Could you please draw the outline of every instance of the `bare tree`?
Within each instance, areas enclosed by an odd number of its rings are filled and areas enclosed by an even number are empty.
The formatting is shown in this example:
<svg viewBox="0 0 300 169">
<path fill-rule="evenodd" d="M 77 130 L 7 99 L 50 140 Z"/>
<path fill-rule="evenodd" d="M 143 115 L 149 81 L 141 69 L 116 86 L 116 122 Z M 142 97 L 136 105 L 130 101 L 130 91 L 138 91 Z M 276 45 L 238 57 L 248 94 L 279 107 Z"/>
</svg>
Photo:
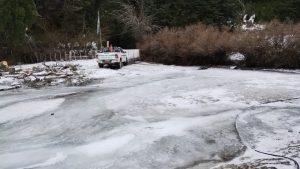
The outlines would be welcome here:
<svg viewBox="0 0 300 169">
<path fill-rule="evenodd" d="M 144 1 L 142 0 L 132 0 L 130 1 L 125 2 L 127 3 L 122 2 L 118 2 L 120 5 L 121 9 L 114 11 L 113 15 L 120 21 L 125 25 L 124 31 L 128 31 L 128 30 L 132 32 L 135 38 L 139 38 L 145 34 L 147 34 L 159 29 L 159 27 L 153 24 L 153 16 L 145 14 Z"/>
</svg>

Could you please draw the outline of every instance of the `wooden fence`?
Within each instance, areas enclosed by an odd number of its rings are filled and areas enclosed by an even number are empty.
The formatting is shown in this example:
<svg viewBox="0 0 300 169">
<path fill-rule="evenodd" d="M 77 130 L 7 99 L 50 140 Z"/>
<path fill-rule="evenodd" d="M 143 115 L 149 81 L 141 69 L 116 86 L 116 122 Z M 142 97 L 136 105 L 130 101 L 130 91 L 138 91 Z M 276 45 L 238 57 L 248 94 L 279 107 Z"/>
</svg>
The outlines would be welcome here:
<svg viewBox="0 0 300 169">
<path fill-rule="evenodd" d="M 44 53 L 37 53 L 34 58 L 27 58 L 30 59 L 30 62 L 35 62 L 54 61 L 68 61 L 75 60 L 90 59 L 94 59 L 96 55 L 97 50 L 84 51 L 86 50 L 71 50 L 67 52 L 57 51 L 50 52 Z M 139 49 L 124 49 L 124 51 L 126 51 L 129 60 L 138 60 L 140 57 L 140 53 Z"/>
</svg>

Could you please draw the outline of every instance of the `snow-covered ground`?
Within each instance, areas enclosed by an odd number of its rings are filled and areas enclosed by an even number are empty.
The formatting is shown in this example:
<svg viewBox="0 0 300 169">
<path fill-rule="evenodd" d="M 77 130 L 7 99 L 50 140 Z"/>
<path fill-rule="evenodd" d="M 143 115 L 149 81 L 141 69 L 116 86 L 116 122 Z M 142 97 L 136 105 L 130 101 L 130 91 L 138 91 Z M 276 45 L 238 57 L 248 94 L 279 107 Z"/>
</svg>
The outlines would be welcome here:
<svg viewBox="0 0 300 169">
<path fill-rule="evenodd" d="M 48 87 L 40 89 L 22 89 L 0 92 L 0 168 L 7 169 L 16 168 L 20 169 L 39 168 L 118 169 L 122 168 L 139 169 L 155 169 L 184 168 L 203 169 L 215 167 L 220 168 L 242 166 L 262 167 L 295 168 L 293 161 L 288 159 L 261 154 L 257 151 L 284 156 L 300 162 L 299 154 L 300 118 L 299 114 L 300 78 L 299 74 L 217 69 L 198 70 L 198 67 L 182 67 L 143 63 L 130 65 L 119 70 L 99 69 L 94 59 L 85 61 L 75 61 L 71 63 L 82 65 L 83 73 L 96 81 L 87 86 L 75 87 Z M 22 70 L 37 65 L 21 65 Z"/>
</svg>

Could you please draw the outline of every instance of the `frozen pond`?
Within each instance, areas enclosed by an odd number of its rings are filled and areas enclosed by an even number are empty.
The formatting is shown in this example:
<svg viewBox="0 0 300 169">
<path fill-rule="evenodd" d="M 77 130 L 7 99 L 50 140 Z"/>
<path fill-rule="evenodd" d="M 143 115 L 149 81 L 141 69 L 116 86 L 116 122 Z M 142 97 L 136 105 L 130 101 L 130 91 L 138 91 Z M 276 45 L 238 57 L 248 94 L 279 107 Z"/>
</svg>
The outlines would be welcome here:
<svg viewBox="0 0 300 169">
<path fill-rule="evenodd" d="M 138 169 L 207 168 L 222 164 L 227 165 L 236 164 L 241 165 L 246 164 L 264 166 L 274 166 L 278 168 L 295 168 L 295 164 L 287 159 L 280 159 L 270 164 L 265 164 L 260 161 L 273 159 L 273 157 L 254 152 L 251 148 L 270 153 L 275 153 L 292 158 L 300 162 L 298 148 L 294 146 L 300 145 L 300 111 L 298 97 L 300 97 L 300 75 L 296 74 L 218 69 L 199 70 L 195 67 L 180 67 L 141 63 L 125 67 L 120 70 L 98 69 L 96 62 L 92 61 L 76 61 L 86 67 L 86 74 L 95 79 L 104 79 L 97 83 L 82 87 L 50 87 L 42 89 L 21 89 L 13 91 L 0 92 L 0 169 L 9 169 L 57 168 L 64 169 L 118 169 L 123 168 Z M 236 130 L 236 118 L 240 131 Z"/>
</svg>

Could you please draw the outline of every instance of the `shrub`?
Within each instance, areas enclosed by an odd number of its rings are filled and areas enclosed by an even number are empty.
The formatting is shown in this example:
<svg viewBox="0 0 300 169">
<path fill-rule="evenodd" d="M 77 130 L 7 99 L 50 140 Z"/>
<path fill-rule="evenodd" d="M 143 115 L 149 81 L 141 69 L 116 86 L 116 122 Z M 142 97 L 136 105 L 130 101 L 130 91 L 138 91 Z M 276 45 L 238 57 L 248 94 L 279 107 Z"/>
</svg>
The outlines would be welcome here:
<svg viewBox="0 0 300 169">
<path fill-rule="evenodd" d="M 279 68 L 300 68 L 300 46 L 299 35 L 300 25 L 294 25 L 292 26 L 283 24 L 277 21 L 273 21 L 267 25 L 265 30 L 256 32 L 251 32 L 241 40 L 243 41 L 237 41 L 238 50 L 246 56 L 246 65 L 249 67 L 256 67 Z"/>
<path fill-rule="evenodd" d="M 144 36 L 137 46 L 141 49 L 142 60 L 156 62 L 167 64 L 186 65 L 227 65 L 232 63 L 227 56 L 233 52 L 239 52 L 246 55 L 245 66 L 250 67 L 263 67 L 286 68 L 300 68 L 300 63 L 299 44 L 300 46 L 299 35 L 300 25 L 286 25 L 276 21 L 274 21 L 266 25 L 266 29 L 262 31 L 244 31 L 240 30 L 232 32 L 229 28 L 225 27 L 221 28 L 200 24 L 188 26 L 184 28 L 166 28 L 155 34 Z"/>
</svg>

